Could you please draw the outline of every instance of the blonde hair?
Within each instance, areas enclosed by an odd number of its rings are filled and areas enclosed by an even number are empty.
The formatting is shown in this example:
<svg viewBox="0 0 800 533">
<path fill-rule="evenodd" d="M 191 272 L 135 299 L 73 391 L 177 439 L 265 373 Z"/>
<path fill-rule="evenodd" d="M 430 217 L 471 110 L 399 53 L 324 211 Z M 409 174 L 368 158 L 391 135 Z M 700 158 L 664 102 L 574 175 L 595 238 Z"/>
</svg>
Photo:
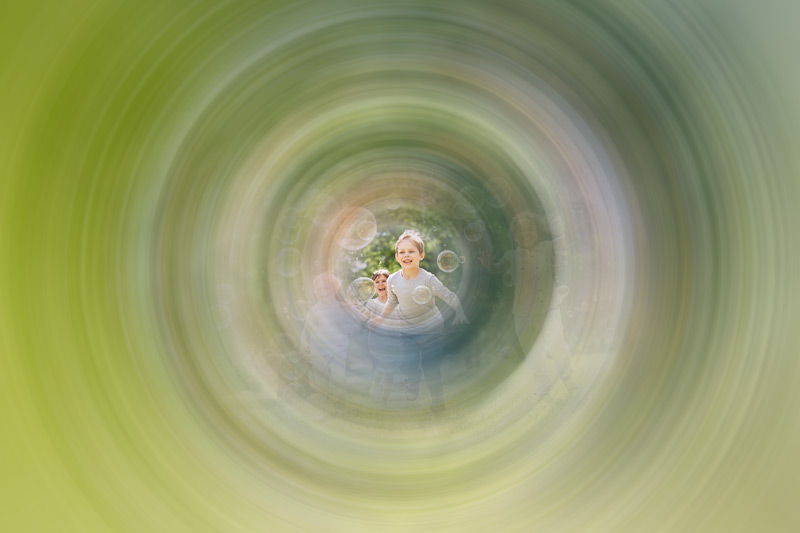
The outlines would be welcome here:
<svg viewBox="0 0 800 533">
<path fill-rule="evenodd" d="M 395 244 L 395 252 L 397 253 L 398 246 L 400 242 L 406 239 L 411 240 L 420 253 L 420 254 L 424 254 L 424 243 L 421 236 L 419 232 L 410 229 L 404 231 L 397 240 Z"/>
<path fill-rule="evenodd" d="M 384 268 L 383 268 L 375 270 L 372 274 L 372 278 L 370 278 L 374 281 L 380 276 L 384 276 L 388 278 L 390 274 L 389 270 L 388 270 Z"/>
</svg>

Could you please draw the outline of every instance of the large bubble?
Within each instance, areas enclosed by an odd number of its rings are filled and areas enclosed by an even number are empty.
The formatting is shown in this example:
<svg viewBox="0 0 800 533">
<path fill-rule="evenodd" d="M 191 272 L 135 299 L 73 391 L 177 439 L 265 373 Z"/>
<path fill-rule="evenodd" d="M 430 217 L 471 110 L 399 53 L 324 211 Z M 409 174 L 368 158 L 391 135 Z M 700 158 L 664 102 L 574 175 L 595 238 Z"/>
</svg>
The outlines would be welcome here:
<svg viewBox="0 0 800 533">
<path fill-rule="evenodd" d="M 457 268 L 459 264 L 459 260 L 458 256 L 455 252 L 448 250 L 444 250 L 438 255 L 437 260 L 437 265 L 440 270 L 444 272 L 452 272 Z"/>
<path fill-rule="evenodd" d="M 375 295 L 374 283 L 370 278 L 364 277 L 360 277 L 350 283 L 347 292 L 347 296 L 349 300 L 355 303 L 364 303 Z"/>
</svg>

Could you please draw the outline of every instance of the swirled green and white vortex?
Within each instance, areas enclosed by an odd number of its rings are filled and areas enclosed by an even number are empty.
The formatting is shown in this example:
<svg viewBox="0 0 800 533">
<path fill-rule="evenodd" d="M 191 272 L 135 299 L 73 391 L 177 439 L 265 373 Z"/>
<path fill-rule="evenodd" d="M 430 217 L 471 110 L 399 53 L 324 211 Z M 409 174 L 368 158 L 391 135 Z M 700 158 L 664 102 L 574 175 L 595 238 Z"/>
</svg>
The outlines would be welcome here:
<svg viewBox="0 0 800 533">
<path fill-rule="evenodd" d="M 8 531 L 488 531 L 792 530 L 800 521 L 791 496 L 797 490 L 798 390 L 797 211 L 790 205 L 798 196 L 796 38 L 788 37 L 796 7 L 783 17 L 736 3 L 509 1 L 369 2 L 68 2 L 0 7 L 2 144 L 0 214 L 4 413 L 11 427 L 4 457 Z M 381 400 L 370 392 L 375 376 L 363 307 L 374 294 L 369 272 L 382 267 L 396 272 L 393 242 L 407 228 L 418 230 L 426 242 L 423 266 L 457 296 L 470 324 L 452 325 L 453 311 L 438 298 L 445 325 L 439 364 L 444 397 L 437 404 L 426 371 L 418 395 L 408 393 L 402 371 Z M 341 314 L 328 310 L 329 345 L 343 367 L 322 379 L 308 347 L 312 318 L 330 288 Z M 435 300 L 425 286 L 412 295 L 420 306 Z"/>
</svg>

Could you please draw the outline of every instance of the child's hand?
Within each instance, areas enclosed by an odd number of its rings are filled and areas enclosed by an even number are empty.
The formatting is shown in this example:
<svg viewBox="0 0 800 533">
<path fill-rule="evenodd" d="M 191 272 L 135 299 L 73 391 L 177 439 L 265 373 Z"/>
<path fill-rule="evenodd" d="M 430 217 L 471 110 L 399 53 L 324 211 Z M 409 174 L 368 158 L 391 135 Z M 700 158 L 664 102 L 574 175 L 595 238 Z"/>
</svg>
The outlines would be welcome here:
<svg viewBox="0 0 800 533">
<path fill-rule="evenodd" d="M 466 325 L 470 323 L 468 319 L 464 313 L 458 313 L 454 318 L 452 324 L 456 326 L 461 325 Z"/>
<path fill-rule="evenodd" d="M 491 269 L 495 262 L 494 256 L 487 248 L 479 254 L 478 258 L 485 268 Z"/>
</svg>

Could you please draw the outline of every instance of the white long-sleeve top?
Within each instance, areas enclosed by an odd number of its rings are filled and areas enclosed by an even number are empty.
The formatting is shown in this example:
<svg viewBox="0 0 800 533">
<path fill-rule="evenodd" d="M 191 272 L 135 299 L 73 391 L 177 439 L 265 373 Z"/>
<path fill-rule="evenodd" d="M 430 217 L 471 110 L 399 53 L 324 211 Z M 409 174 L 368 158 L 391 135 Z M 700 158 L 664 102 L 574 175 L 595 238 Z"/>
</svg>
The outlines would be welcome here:
<svg viewBox="0 0 800 533">
<path fill-rule="evenodd" d="M 442 316 L 435 304 L 435 299 L 439 298 L 452 307 L 461 306 L 457 295 L 442 284 L 436 276 L 421 268 L 418 275 L 414 279 L 408 280 L 402 276 L 402 270 L 390 275 L 387 281 L 388 291 L 388 304 L 397 306 L 396 317 L 407 327 L 416 332 L 443 330 L 444 324 Z M 430 292 L 430 298 L 426 301 L 419 299 L 415 300 L 413 295 L 416 288 L 425 286 Z"/>
</svg>

